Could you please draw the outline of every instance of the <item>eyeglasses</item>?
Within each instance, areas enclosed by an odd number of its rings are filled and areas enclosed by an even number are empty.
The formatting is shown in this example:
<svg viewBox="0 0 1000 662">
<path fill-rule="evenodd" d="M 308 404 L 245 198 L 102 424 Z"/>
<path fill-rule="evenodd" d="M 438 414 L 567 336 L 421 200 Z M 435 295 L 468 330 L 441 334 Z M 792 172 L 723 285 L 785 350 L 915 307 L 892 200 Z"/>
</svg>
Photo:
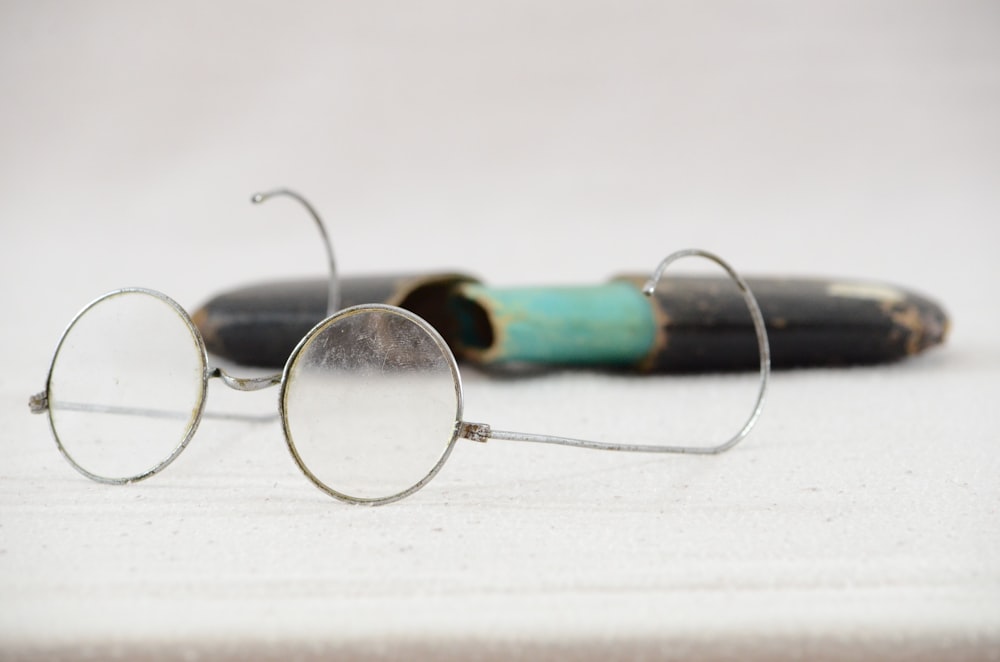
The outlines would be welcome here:
<svg viewBox="0 0 1000 662">
<path fill-rule="evenodd" d="M 251 391 L 280 386 L 278 412 L 287 446 L 300 470 L 322 491 L 346 503 L 376 505 L 400 500 L 425 486 L 444 465 L 458 439 L 523 441 L 632 452 L 718 454 L 734 446 L 748 435 L 762 412 L 770 369 L 770 349 L 761 311 L 749 287 L 728 263 L 712 253 L 696 249 L 677 251 L 663 259 L 642 291 L 651 296 L 665 269 L 678 259 L 695 255 L 718 263 L 739 287 L 753 321 L 760 359 L 759 387 L 752 412 L 737 434 L 714 446 L 679 446 L 612 443 L 548 435 L 495 430 L 486 424 L 463 421 L 463 389 L 457 360 L 439 333 L 425 320 L 402 308 L 375 303 L 340 309 L 334 256 L 321 220 L 306 200 L 294 192 L 283 189 L 253 196 L 254 203 L 284 194 L 302 203 L 318 225 L 328 252 L 331 285 L 328 317 L 309 331 L 292 352 L 281 374 L 258 378 L 238 378 L 209 365 L 205 342 L 192 320 L 180 305 L 160 292 L 142 288 L 121 288 L 97 298 L 76 315 L 61 337 L 50 365 L 45 390 L 31 397 L 31 412 L 46 413 L 59 451 L 82 474 L 100 483 L 125 484 L 145 479 L 163 470 L 186 448 L 204 416 L 208 381 L 216 378 L 235 390 Z"/>
</svg>

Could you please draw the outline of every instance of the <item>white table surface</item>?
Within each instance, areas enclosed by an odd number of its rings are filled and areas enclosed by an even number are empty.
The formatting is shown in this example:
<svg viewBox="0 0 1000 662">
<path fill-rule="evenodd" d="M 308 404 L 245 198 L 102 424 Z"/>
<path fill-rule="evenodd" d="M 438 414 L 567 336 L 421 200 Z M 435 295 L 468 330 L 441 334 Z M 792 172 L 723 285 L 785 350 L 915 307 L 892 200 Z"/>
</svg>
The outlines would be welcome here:
<svg viewBox="0 0 1000 662">
<path fill-rule="evenodd" d="M 0 299 L 5 310 L 0 397 L 0 658 L 311 659 L 339 655 L 356 659 L 1000 659 L 1000 440 L 994 426 L 1000 371 L 997 247 L 1000 241 L 1000 13 L 995 2 L 564 3 L 0 3 Z M 27 395 L 40 389 L 58 334 L 84 302 L 126 284 L 158 288 L 192 309 L 216 292 L 249 280 L 322 273 L 322 252 L 304 215 L 287 202 L 250 207 L 249 193 L 281 184 L 306 193 L 328 221 L 344 273 L 461 268 L 496 284 L 599 282 L 614 272 L 649 270 L 670 250 L 695 245 L 724 254 L 744 273 L 858 276 L 910 286 L 944 303 L 955 323 L 947 345 L 916 359 L 881 367 L 776 373 L 761 423 L 743 445 L 720 457 L 649 457 L 500 442 L 459 444 L 440 476 L 412 498 L 384 508 L 353 508 L 331 501 L 296 471 L 277 427 L 205 421 L 187 451 L 159 477 L 121 489 L 87 482 L 60 458 L 43 418 L 28 415 Z M 715 438 L 738 426 L 752 402 L 753 376 L 634 378 L 569 372 L 502 381 L 465 370 L 466 419 L 514 429 L 639 441 Z M 273 408 L 275 395 L 223 393 L 213 385 L 209 405 Z"/>
</svg>

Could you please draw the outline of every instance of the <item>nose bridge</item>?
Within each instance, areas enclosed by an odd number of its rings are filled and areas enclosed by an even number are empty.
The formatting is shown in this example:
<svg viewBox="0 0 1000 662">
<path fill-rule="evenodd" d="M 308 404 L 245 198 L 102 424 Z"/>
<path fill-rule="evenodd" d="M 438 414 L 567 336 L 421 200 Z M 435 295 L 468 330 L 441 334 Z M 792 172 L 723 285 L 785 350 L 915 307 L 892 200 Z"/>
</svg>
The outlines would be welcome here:
<svg viewBox="0 0 1000 662">
<path fill-rule="evenodd" d="M 280 384 L 282 377 L 281 373 L 263 377 L 247 378 L 233 377 L 220 368 L 216 367 L 210 371 L 209 378 L 220 378 L 227 386 L 235 390 L 248 392 L 262 390 Z"/>
</svg>

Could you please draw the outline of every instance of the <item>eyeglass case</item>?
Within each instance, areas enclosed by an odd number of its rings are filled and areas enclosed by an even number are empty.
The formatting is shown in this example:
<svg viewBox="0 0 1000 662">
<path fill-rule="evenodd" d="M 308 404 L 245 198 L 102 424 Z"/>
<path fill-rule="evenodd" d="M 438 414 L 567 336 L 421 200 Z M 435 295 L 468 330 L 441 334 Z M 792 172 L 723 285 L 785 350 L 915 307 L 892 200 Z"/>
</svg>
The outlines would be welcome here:
<svg viewBox="0 0 1000 662">
<path fill-rule="evenodd" d="M 428 320 L 443 336 L 458 358 L 491 367 L 582 366 L 628 369 L 650 372 L 687 372 L 756 369 L 759 362 L 753 326 L 740 292 L 726 277 L 672 277 L 663 279 L 650 299 L 642 293 L 643 277 L 623 276 L 602 284 L 583 286 L 496 288 L 461 273 L 348 277 L 341 278 L 342 307 L 365 303 L 385 303 L 405 308 Z M 767 323 L 774 367 L 841 366 L 887 362 L 916 354 L 945 341 L 950 323 L 942 307 L 924 296 L 895 286 L 859 281 L 788 278 L 746 278 Z M 265 283 L 225 292 L 209 300 L 193 317 L 211 353 L 238 363 L 266 367 L 281 367 L 299 340 L 326 315 L 326 281 L 319 279 Z"/>
</svg>

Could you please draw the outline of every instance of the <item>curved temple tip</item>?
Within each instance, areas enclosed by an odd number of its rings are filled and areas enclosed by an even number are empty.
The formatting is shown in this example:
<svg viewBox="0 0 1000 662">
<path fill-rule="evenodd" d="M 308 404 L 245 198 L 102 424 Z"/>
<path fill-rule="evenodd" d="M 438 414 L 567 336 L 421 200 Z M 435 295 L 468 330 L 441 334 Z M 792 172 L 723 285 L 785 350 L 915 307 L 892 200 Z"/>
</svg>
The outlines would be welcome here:
<svg viewBox="0 0 1000 662">
<path fill-rule="evenodd" d="M 327 255 L 328 266 L 330 275 L 328 290 L 327 314 L 331 315 L 339 309 L 340 303 L 340 292 L 333 252 L 326 229 L 319 215 L 309 202 L 301 195 L 291 189 L 283 188 L 278 188 L 268 191 L 254 193 L 251 197 L 251 202 L 257 204 L 276 196 L 288 196 L 299 202 L 312 217 L 320 233 Z"/>
</svg>

